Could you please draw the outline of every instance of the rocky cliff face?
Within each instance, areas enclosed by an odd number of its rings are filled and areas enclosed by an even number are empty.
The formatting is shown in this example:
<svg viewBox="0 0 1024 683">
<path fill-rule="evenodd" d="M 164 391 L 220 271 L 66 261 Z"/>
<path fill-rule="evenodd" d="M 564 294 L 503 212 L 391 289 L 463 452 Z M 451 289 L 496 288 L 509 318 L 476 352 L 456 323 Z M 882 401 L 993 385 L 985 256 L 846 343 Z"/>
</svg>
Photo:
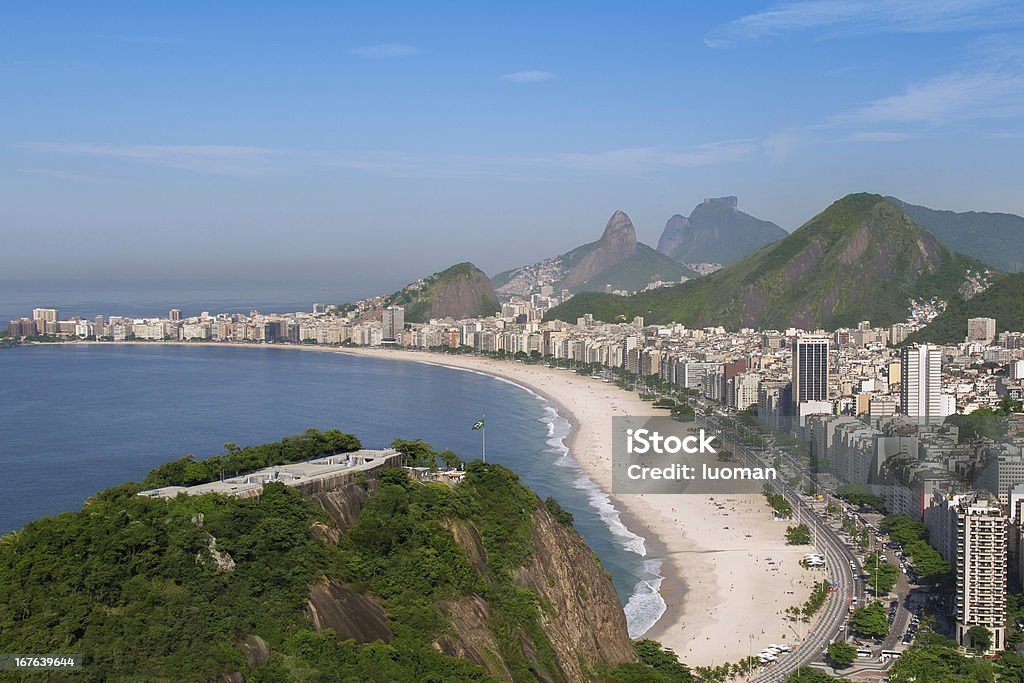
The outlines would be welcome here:
<svg viewBox="0 0 1024 683">
<path fill-rule="evenodd" d="M 329 580 L 313 587 L 305 610 L 307 615 L 318 630 L 332 629 L 339 640 L 353 640 L 358 643 L 365 643 L 379 640 L 390 643 L 394 636 L 388 624 L 383 607 L 371 599 L 362 595 L 352 588 L 334 580 Z"/>
<path fill-rule="evenodd" d="M 629 259 L 635 255 L 637 248 L 636 232 L 628 216 L 619 209 L 610 218 L 600 239 L 587 254 L 574 265 L 561 284 L 562 288 L 571 290 L 589 280 L 598 274 Z"/>
<path fill-rule="evenodd" d="M 542 658 L 530 651 L 526 653 L 540 681 L 590 681 L 598 668 L 636 661 L 622 609 L 613 585 L 590 549 L 575 531 L 558 523 L 541 504 L 534 512 L 531 560 L 514 574 L 515 585 L 533 592 L 545 608 L 541 612 L 541 626 L 555 654 L 558 670 L 550 670 Z M 446 609 L 452 621 L 453 633 L 440 639 L 436 645 L 446 653 L 466 658 L 482 666 L 495 677 L 508 681 L 514 680 L 501 656 L 493 634 L 487 626 L 491 616 L 487 603 L 475 596 L 449 602 Z M 483 550 L 480 538 L 471 526 L 460 524 L 452 528 L 456 541 L 465 548 L 472 562 L 479 569 Z"/>
<path fill-rule="evenodd" d="M 667 222 L 657 245 L 657 251 L 671 257 L 675 254 L 680 251 L 683 244 L 687 238 L 689 226 L 689 221 L 688 217 L 678 214 L 674 214 Z"/>
<path fill-rule="evenodd" d="M 405 307 L 405 320 L 409 322 L 424 322 L 432 318 L 463 318 L 488 316 L 499 310 L 500 306 L 493 285 L 488 277 L 471 263 L 465 262 L 456 265 L 409 285 L 387 298 L 385 305 L 396 305 Z"/>
<path fill-rule="evenodd" d="M 478 269 L 475 268 L 464 274 L 437 282 L 430 296 L 430 318 L 450 317 L 457 319 L 491 314 L 499 308 L 496 295 L 488 277 Z"/>
<path fill-rule="evenodd" d="M 627 629 L 623 610 L 609 576 L 603 571 L 592 551 L 574 529 L 559 524 L 539 501 L 532 514 L 530 560 L 512 574 L 513 585 L 533 592 L 539 605 L 539 623 L 543 634 L 539 648 L 536 634 L 523 630 L 511 640 L 522 643 L 522 654 L 529 663 L 531 680 L 580 682 L 596 680 L 599 669 L 637 661 Z M 474 662 L 500 681 L 520 681 L 504 658 L 492 610 L 484 596 L 468 595 L 448 600 L 439 606 L 450 622 L 450 628 L 432 644 L 440 652 Z M 358 642 L 389 641 L 393 636 L 383 608 L 370 597 L 358 593 L 353 587 L 332 580 L 313 586 L 305 612 L 319 630 L 332 628 L 340 639 L 352 639 Z M 325 540 L 338 542 L 378 487 L 375 479 L 361 485 L 350 484 L 336 491 L 318 493 L 312 497 L 329 512 L 334 522 L 312 531 Z M 471 522 L 448 520 L 442 523 L 487 585 L 495 581 L 487 563 L 487 554 L 480 534 Z"/>
<path fill-rule="evenodd" d="M 533 552 L 530 562 L 515 575 L 516 584 L 534 591 L 550 609 L 542 611 L 541 620 L 542 626 L 557 654 L 559 663 L 569 681 L 589 680 L 589 673 L 581 662 L 595 663 L 607 666 L 636 660 L 627 630 L 625 617 L 610 578 L 600 566 L 592 551 L 575 531 L 558 523 L 543 506 L 539 506 L 534 516 Z"/>
</svg>

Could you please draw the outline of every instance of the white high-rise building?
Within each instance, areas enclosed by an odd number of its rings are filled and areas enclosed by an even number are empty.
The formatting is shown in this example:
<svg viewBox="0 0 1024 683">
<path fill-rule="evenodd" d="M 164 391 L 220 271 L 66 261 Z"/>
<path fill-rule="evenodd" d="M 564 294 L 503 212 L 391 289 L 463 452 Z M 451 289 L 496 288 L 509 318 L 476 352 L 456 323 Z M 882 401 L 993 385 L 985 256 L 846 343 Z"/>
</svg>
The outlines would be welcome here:
<svg viewBox="0 0 1024 683">
<path fill-rule="evenodd" d="M 941 348 L 933 345 L 912 345 L 901 349 L 901 388 L 900 393 L 902 413 L 910 417 L 917 418 L 922 421 L 941 420 L 949 414 L 941 392 Z"/>
<path fill-rule="evenodd" d="M 1005 619 L 1007 564 L 1007 520 L 998 502 L 983 495 L 963 500 L 955 509 L 957 542 L 956 565 L 957 588 L 956 593 L 956 641 L 963 646 L 971 649 L 974 645 L 969 632 L 972 627 L 981 626 L 991 632 L 991 644 L 987 651 L 993 652 L 1005 649 Z"/>
<path fill-rule="evenodd" d="M 798 407 L 800 403 L 810 401 L 828 401 L 829 357 L 829 339 L 821 337 L 799 337 L 793 341 L 792 366 L 792 393 L 793 401 Z"/>
</svg>

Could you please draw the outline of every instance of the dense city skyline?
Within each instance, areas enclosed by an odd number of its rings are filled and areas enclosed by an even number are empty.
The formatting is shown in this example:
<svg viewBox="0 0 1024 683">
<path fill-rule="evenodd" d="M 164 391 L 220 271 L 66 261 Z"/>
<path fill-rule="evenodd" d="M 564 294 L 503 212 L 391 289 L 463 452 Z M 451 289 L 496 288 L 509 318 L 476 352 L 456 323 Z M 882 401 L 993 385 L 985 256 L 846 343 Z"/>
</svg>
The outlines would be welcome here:
<svg viewBox="0 0 1024 683">
<path fill-rule="evenodd" d="M 610 212 L 622 208 L 634 219 L 640 240 L 653 244 L 669 215 L 688 212 L 705 196 L 739 194 L 740 208 L 791 230 L 847 192 L 870 190 L 941 209 L 1024 212 L 1017 190 L 1024 77 L 1019 37 L 1024 14 L 1014 2 L 962 0 L 936 3 L 754 2 L 717 7 L 661 3 L 640 11 L 604 6 L 469 8 L 457 4 L 363 8 L 313 7 L 302 14 L 238 5 L 169 10 L 111 5 L 101 9 L 37 5 L 9 11 L 0 71 L 8 95 L 0 149 L 10 278 L 237 276 L 258 273 L 322 283 L 374 277 L 382 290 L 461 260 L 472 260 L 491 275 L 594 239 Z"/>
</svg>

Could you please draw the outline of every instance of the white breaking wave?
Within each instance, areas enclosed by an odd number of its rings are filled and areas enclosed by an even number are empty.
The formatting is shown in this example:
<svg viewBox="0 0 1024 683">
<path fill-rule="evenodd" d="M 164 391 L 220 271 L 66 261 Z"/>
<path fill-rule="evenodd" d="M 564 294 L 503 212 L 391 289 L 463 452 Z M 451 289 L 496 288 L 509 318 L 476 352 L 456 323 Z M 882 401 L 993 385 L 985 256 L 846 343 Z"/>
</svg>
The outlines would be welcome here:
<svg viewBox="0 0 1024 683">
<path fill-rule="evenodd" d="M 663 578 L 660 573 L 662 561 L 655 559 L 644 561 L 644 573 L 652 577 L 638 582 L 624 609 L 627 621 L 628 634 L 632 638 L 637 638 L 645 634 L 659 620 L 666 610 L 667 606 L 660 593 Z"/>
<path fill-rule="evenodd" d="M 610 499 L 582 470 L 577 462 L 571 456 L 564 439 L 571 433 L 571 425 L 549 402 L 545 402 L 545 415 L 538 420 L 547 424 L 549 437 L 546 442 L 550 451 L 559 455 L 556 465 L 573 469 L 580 474 L 573 482 L 574 487 L 585 492 L 589 503 L 597 512 L 602 521 L 624 549 L 644 557 L 647 555 L 644 538 L 632 532 L 622 523 L 619 512 Z M 663 578 L 661 574 L 662 561 L 658 559 L 648 559 L 643 562 L 643 577 L 635 586 L 624 608 L 629 636 L 633 638 L 641 637 L 659 620 L 668 607 L 660 593 Z"/>
</svg>

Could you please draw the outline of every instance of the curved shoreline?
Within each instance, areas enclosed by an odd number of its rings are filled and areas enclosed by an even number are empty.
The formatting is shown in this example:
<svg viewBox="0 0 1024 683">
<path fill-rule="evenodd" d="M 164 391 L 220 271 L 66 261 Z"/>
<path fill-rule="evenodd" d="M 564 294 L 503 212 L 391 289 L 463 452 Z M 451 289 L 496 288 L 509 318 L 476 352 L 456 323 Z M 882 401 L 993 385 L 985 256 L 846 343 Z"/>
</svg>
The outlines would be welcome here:
<svg viewBox="0 0 1024 683">
<path fill-rule="evenodd" d="M 418 362 L 477 372 L 519 385 L 549 401 L 572 426 L 569 438 L 571 455 L 582 471 L 613 504 L 627 529 L 642 533 L 649 558 L 662 560 L 660 594 L 666 609 L 645 635 L 672 649 L 690 666 L 713 665 L 738 661 L 771 642 L 793 642 L 806 636 L 807 626 L 786 622 L 783 610 L 806 600 L 814 581 L 822 578 L 798 567 L 804 548 L 785 545 L 785 524 L 774 522 L 764 497 L 759 494 L 716 495 L 611 495 L 612 415 L 651 415 L 651 406 L 629 391 L 566 371 L 473 356 L 445 356 L 424 351 L 388 350 L 292 345 L 209 342 L 73 342 L 92 345 L 191 346 L 294 349 Z"/>
<path fill-rule="evenodd" d="M 643 562 L 653 561 L 658 563 L 658 570 L 643 582 L 658 584 L 646 595 L 656 594 L 661 604 L 657 618 L 645 625 L 634 637 L 650 636 L 662 623 L 673 624 L 680 622 L 682 601 L 686 588 L 680 567 L 671 559 L 667 542 L 655 530 L 643 523 L 630 507 L 610 493 L 610 482 L 599 481 L 588 457 L 579 457 L 581 449 L 580 435 L 589 425 L 563 400 L 534 378 L 524 378 L 515 369 L 527 367 L 555 375 L 570 375 L 574 378 L 583 379 L 573 373 L 473 356 L 445 355 L 421 350 L 375 349 L 289 344 L 268 344 L 237 342 L 124 341 L 119 342 L 76 341 L 61 344 L 97 346 L 113 345 L 152 348 L 169 346 L 182 347 L 281 349 L 335 353 L 394 361 L 413 362 L 482 375 L 511 384 L 540 398 L 552 406 L 558 415 L 569 422 L 570 428 L 565 444 L 578 472 L 594 487 L 595 493 L 604 499 L 614 512 L 614 521 L 607 520 L 600 505 L 590 502 L 614 537 L 628 539 L 614 527 L 620 525 L 627 534 L 640 540 L 643 550 L 638 553 Z M 650 407 L 637 397 L 614 386 L 601 385 L 629 402 L 642 412 Z M 624 611 L 633 599 L 638 597 L 638 582 L 623 607 Z"/>
</svg>

